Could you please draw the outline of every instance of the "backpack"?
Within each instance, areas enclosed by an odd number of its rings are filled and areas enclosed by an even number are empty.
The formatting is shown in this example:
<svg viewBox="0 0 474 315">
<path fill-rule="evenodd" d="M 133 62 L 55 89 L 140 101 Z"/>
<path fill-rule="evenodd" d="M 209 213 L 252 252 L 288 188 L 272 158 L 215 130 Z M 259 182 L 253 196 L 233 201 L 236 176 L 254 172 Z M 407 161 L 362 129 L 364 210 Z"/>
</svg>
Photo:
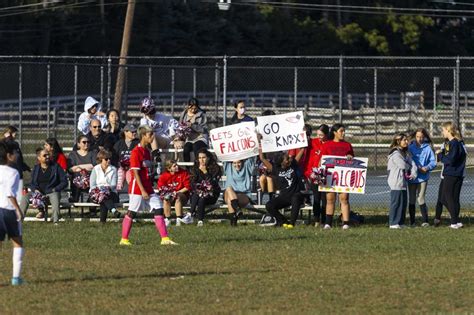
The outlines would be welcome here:
<svg viewBox="0 0 474 315">
<path fill-rule="evenodd" d="M 359 212 L 350 211 L 349 220 L 350 223 L 356 225 L 363 224 L 365 220 L 364 216 L 358 213 Z M 342 223 L 342 213 L 339 217 L 339 219 Z"/>
</svg>

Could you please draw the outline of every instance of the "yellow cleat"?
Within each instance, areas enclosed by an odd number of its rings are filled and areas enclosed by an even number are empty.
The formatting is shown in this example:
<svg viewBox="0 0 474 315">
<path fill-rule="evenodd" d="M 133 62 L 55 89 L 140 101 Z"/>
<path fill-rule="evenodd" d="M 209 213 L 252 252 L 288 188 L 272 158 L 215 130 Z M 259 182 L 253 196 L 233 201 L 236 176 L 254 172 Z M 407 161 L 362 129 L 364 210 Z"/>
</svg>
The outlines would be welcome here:
<svg viewBox="0 0 474 315">
<path fill-rule="evenodd" d="M 161 245 L 177 245 L 179 244 L 173 241 L 168 237 L 164 237 L 166 238 L 162 238 L 161 243 Z"/>
<path fill-rule="evenodd" d="M 283 224 L 283 228 L 289 230 L 289 229 L 293 229 L 294 227 L 294 225 L 290 224 Z"/>
<path fill-rule="evenodd" d="M 132 245 L 131 242 L 127 239 L 122 238 L 120 242 L 120 245 L 130 246 Z"/>
</svg>

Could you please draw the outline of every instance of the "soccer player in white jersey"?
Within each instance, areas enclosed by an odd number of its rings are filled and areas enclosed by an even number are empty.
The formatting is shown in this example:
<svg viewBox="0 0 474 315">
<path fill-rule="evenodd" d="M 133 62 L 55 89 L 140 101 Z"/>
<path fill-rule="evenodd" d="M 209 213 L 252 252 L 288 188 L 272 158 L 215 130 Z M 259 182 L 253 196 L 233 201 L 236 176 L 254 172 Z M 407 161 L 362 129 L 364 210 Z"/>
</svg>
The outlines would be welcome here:
<svg viewBox="0 0 474 315">
<path fill-rule="evenodd" d="M 128 191 L 129 195 L 129 206 L 128 211 L 124 218 L 122 225 L 122 238 L 119 245 L 130 245 L 129 236 L 134 218 L 137 212 L 142 211 L 149 210 L 154 213 L 154 217 L 155 225 L 161 237 L 161 245 L 178 245 L 169 238 L 164 218 L 164 213 L 162 201 L 153 189 L 153 164 L 151 160 L 151 155 L 148 146 L 154 141 L 154 133 L 152 128 L 147 125 L 143 125 L 138 128 L 138 136 L 140 143 L 131 151 L 130 164 L 130 169 L 132 173 L 132 179 L 129 185 Z"/>
<path fill-rule="evenodd" d="M 13 246 L 13 276 L 10 284 L 15 286 L 23 284 L 23 280 L 20 276 L 24 251 L 23 247 L 21 222 L 24 216 L 17 201 L 17 193 L 20 179 L 18 171 L 7 165 L 15 161 L 14 147 L 2 141 L 0 144 L 0 244 L 5 240 L 6 234 L 12 240 Z"/>
</svg>

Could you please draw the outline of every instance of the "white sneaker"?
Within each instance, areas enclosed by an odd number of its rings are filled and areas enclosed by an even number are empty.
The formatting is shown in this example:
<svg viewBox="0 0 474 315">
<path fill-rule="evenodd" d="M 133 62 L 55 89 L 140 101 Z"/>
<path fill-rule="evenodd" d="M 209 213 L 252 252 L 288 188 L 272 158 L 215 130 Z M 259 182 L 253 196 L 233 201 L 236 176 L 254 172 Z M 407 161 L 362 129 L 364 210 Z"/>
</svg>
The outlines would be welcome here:
<svg viewBox="0 0 474 315">
<path fill-rule="evenodd" d="M 204 224 L 203 221 L 199 220 L 201 221 L 198 221 L 197 226 L 199 227 L 203 227 Z"/>
<path fill-rule="evenodd" d="M 328 230 L 332 228 L 329 224 L 325 224 L 323 228 L 323 229 Z"/>
<path fill-rule="evenodd" d="M 464 227 L 463 224 L 464 223 L 458 222 L 457 224 L 458 228 L 463 228 Z"/>
<path fill-rule="evenodd" d="M 392 229 L 401 229 L 401 226 L 397 224 L 393 225 L 390 225 L 389 228 Z"/>
<path fill-rule="evenodd" d="M 184 223 L 182 218 L 176 218 L 176 226 L 181 226 L 181 223 Z"/>
<path fill-rule="evenodd" d="M 342 227 L 343 230 L 347 230 L 351 228 L 350 227 L 348 224 L 344 224 Z"/>
<path fill-rule="evenodd" d="M 429 227 L 430 226 L 428 222 L 425 222 L 421 224 L 421 227 Z"/>
<path fill-rule="evenodd" d="M 318 222 L 315 222 L 314 227 L 318 228 L 319 227 L 322 225 Z"/>
<path fill-rule="evenodd" d="M 449 227 L 452 229 L 459 229 L 460 227 L 459 228 L 458 224 L 451 224 Z"/>
<path fill-rule="evenodd" d="M 188 212 L 181 220 L 182 223 L 187 224 L 192 224 L 194 220 L 191 214 L 191 213 Z"/>
<path fill-rule="evenodd" d="M 171 220 L 170 220 L 167 218 L 164 219 L 165 223 L 165 225 L 168 229 L 171 225 Z"/>
</svg>

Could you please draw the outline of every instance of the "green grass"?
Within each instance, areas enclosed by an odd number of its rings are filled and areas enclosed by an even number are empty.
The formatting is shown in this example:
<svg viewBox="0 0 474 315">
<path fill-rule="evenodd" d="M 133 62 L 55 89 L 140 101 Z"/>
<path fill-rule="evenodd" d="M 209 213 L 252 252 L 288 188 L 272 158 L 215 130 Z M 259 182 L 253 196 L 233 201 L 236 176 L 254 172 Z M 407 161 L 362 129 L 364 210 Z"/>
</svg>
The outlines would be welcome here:
<svg viewBox="0 0 474 315">
<path fill-rule="evenodd" d="M 24 223 L 26 250 L 23 276 L 29 283 L 21 288 L 8 286 L 11 274 L 11 248 L 5 242 L 0 256 L 0 313 L 238 313 L 420 313 L 468 313 L 474 311 L 474 250 L 474 231 L 470 226 L 456 232 L 445 227 L 424 229 L 390 230 L 376 221 L 372 224 L 344 231 L 339 228 L 327 231 L 308 226 L 299 226 L 290 231 L 277 228 L 262 228 L 252 225 L 230 228 L 227 224 L 207 225 L 203 228 L 192 226 L 172 227 L 171 236 L 181 245 L 174 247 L 159 246 L 159 237 L 152 224 L 134 224 L 130 238 L 134 245 L 129 248 L 118 247 L 121 225 L 112 222 L 102 226 L 96 223 L 63 223 L 58 226 L 42 223 Z"/>
</svg>

